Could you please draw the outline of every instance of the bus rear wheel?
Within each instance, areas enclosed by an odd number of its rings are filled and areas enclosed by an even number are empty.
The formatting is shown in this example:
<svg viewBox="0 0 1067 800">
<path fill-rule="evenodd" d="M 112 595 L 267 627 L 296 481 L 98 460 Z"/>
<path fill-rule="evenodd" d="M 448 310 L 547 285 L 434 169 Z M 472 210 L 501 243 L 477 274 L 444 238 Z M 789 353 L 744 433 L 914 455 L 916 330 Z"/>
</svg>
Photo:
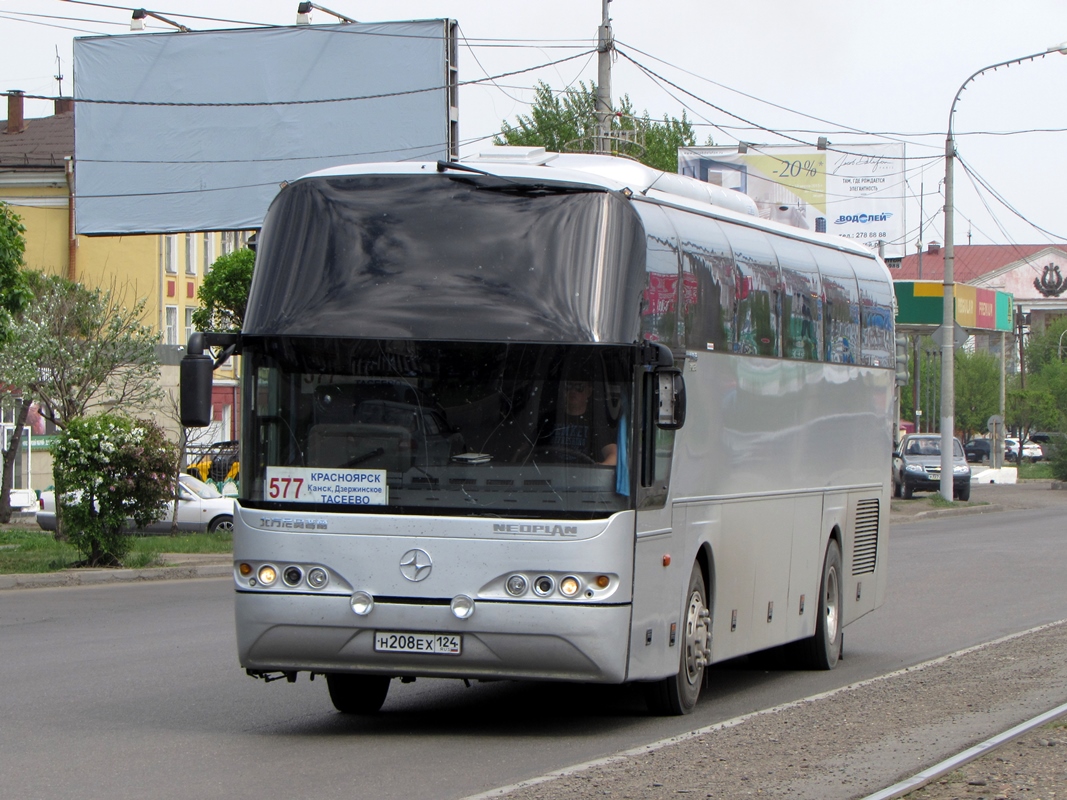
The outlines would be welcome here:
<svg viewBox="0 0 1067 800">
<path fill-rule="evenodd" d="M 650 711 L 655 714 L 676 716 L 690 713 L 695 706 L 701 691 L 705 670 L 710 653 L 710 616 L 704 579 L 699 563 L 694 563 L 688 589 L 679 670 L 675 675 L 646 685 L 646 702 Z"/>
<path fill-rule="evenodd" d="M 383 705 L 387 695 L 391 679 L 389 676 L 328 673 L 326 679 L 331 700 L 337 711 L 346 714 L 372 715 L 377 713 Z"/>
</svg>

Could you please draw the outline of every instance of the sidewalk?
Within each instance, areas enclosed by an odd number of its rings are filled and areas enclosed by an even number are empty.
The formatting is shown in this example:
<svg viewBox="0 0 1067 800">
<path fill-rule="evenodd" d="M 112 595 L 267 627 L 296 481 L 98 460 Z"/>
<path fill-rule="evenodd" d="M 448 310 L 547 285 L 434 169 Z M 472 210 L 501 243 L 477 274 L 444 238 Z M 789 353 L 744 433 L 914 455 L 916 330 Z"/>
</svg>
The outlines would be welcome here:
<svg viewBox="0 0 1067 800">
<path fill-rule="evenodd" d="M 138 569 L 119 569 L 111 568 L 89 569 L 69 569 L 51 573 L 21 574 L 0 574 L 0 589 L 40 588 L 90 585 L 106 583 L 203 578 L 231 577 L 233 573 L 233 558 L 229 553 L 205 554 L 164 553 L 160 556 L 164 566 Z"/>
<path fill-rule="evenodd" d="M 969 502 L 954 502 L 950 507 L 939 507 L 932 504 L 935 493 L 920 493 L 908 500 L 893 498 L 891 502 L 890 521 L 897 524 L 949 515 L 993 513 L 1011 510 L 1034 509 L 1057 507 L 1067 511 L 1067 484 L 1047 479 L 1039 479 L 1000 484 L 972 482 Z"/>
</svg>

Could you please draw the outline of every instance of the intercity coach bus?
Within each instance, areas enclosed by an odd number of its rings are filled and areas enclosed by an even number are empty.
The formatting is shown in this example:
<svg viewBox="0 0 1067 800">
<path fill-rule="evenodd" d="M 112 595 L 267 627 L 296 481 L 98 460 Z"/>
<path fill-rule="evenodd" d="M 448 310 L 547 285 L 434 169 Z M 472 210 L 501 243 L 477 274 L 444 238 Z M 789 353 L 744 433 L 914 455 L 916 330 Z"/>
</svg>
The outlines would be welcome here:
<svg viewBox="0 0 1067 800">
<path fill-rule="evenodd" d="M 259 234 L 253 282 L 240 334 L 193 334 L 182 367 L 182 416 L 187 426 L 209 423 L 212 358 L 241 354 L 241 484 L 233 521 L 238 659 L 250 675 L 268 680 L 324 675 L 333 705 L 343 713 L 377 713 L 394 678 L 521 679 L 643 685 L 652 712 L 684 715 L 696 705 L 709 664 L 775 647 L 797 667 L 830 669 L 840 658 L 844 626 L 881 605 L 885 590 L 894 386 L 893 292 L 889 273 L 877 255 L 847 240 L 762 221 L 747 197 L 614 157 L 547 153 L 538 148 L 498 148 L 463 162 L 367 164 L 321 171 L 287 184 L 273 201 Z"/>
</svg>

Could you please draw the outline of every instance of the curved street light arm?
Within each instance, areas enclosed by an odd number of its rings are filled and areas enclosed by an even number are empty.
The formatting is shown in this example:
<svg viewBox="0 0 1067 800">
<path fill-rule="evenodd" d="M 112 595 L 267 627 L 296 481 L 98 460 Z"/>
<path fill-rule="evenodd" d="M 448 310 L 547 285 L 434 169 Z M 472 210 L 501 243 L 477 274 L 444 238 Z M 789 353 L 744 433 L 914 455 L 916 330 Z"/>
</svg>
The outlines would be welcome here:
<svg viewBox="0 0 1067 800">
<path fill-rule="evenodd" d="M 962 83 L 953 100 L 950 110 L 948 122 L 948 137 L 951 142 L 953 136 L 953 121 L 957 103 L 966 87 L 975 79 L 982 74 L 988 71 L 1042 58 L 1049 54 L 1056 52 L 1067 55 L 1067 41 L 1058 45 L 1054 45 L 1041 52 L 1019 57 L 983 67 L 972 74 Z"/>
<path fill-rule="evenodd" d="M 1067 42 L 1050 47 L 1045 51 L 1004 61 L 981 68 L 969 76 L 961 85 L 954 97 L 949 113 L 945 155 L 945 193 L 943 297 L 941 387 L 941 461 L 940 494 L 947 501 L 953 501 L 953 459 L 955 410 L 954 347 L 953 330 L 955 326 L 954 283 L 954 197 L 953 164 L 956 151 L 953 129 L 953 123 L 957 104 L 965 88 L 979 76 L 988 71 L 1041 58 L 1050 53 L 1057 52 L 1067 55 Z"/>
</svg>

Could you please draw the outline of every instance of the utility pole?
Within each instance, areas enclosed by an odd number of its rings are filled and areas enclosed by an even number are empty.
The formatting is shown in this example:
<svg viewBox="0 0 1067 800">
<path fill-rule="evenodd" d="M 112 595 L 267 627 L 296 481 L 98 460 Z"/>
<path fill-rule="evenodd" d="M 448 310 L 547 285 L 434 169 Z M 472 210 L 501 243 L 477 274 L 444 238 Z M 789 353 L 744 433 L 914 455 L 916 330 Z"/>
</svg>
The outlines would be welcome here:
<svg viewBox="0 0 1067 800">
<path fill-rule="evenodd" d="M 608 7 L 611 0 L 602 0 L 602 22 L 598 29 L 598 79 L 596 105 L 596 114 L 598 122 L 596 145 L 596 152 L 602 154 L 611 154 L 610 137 L 612 116 L 611 105 L 611 58 L 614 45 Z"/>
</svg>

